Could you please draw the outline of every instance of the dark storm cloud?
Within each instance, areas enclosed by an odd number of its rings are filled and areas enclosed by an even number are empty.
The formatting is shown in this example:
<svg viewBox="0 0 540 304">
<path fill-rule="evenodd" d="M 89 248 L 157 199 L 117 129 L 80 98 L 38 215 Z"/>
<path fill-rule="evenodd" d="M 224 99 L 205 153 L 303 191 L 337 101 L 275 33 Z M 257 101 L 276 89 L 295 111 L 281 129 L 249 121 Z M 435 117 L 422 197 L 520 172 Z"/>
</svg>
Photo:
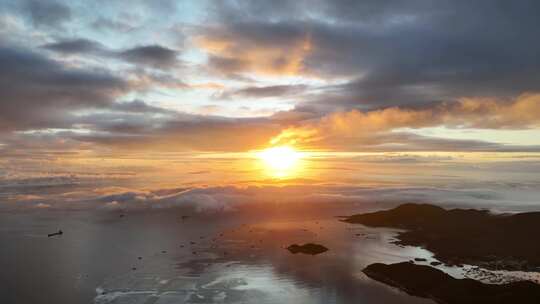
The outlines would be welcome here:
<svg viewBox="0 0 540 304">
<path fill-rule="evenodd" d="M 465 96 L 489 96 L 508 97 L 528 91 L 540 90 L 540 61 L 537 55 L 540 51 L 540 18 L 540 2 L 534 1 L 395 1 L 300 1 L 293 5 L 287 2 L 269 5 L 256 1 L 234 1 L 220 4 L 221 27 L 209 28 L 203 33 L 208 44 L 229 42 L 229 50 L 245 50 L 236 56 L 234 52 L 213 55 L 223 55 L 221 60 L 212 59 L 209 63 L 223 70 L 232 69 L 236 72 L 257 73 L 257 68 L 245 62 L 245 54 L 265 56 L 257 46 L 285 50 L 285 55 L 292 53 L 294 41 L 308 39 L 312 46 L 303 56 L 301 62 L 304 67 L 296 72 L 309 76 L 313 74 L 328 77 L 349 77 L 356 80 L 341 86 L 329 88 L 329 94 L 314 99 L 327 103 L 334 102 L 347 107 L 376 107 L 450 100 Z M 265 17 L 256 18 L 261 7 L 265 7 Z"/>
<path fill-rule="evenodd" d="M 170 69 L 175 67 L 178 63 L 177 58 L 178 53 L 174 50 L 158 45 L 148 45 L 136 47 L 120 52 L 118 56 L 125 60 L 133 63 L 146 65 L 161 69 Z"/>
<path fill-rule="evenodd" d="M 115 111 L 133 113 L 144 113 L 163 114 L 167 114 L 176 113 L 176 112 L 159 107 L 153 106 L 141 100 L 132 100 L 134 101 L 126 102 L 116 103 L 110 106 L 109 109 Z"/>
<path fill-rule="evenodd" d="M 23 9 L 27 12 L 31 19 L 33 23 L 33 25 L 37 27 L 42 26 L 56 27 L 60 26 L 65 22 L 70 20 L 72 16 L 71 9 L 66 5 L 62 3 L 52 0 L 25 0 L 23 3 Z"/>
<path fill-rule="evenodd" d="M 179 55 L 178 51 L 157 44 L 144 46 L 139 46 L 122 50 L 113 50 L 96 41 L 83 38 L 75 38 L 77 39 L 58 40 L 54 42 L 43 45 L 42 48 L 62 54 L 79 55 L 94 55 L 106 58 L 116 58 L 136 65 L 150 67 L 163 70 L 166 70 L 178 67 L 179 63 L 177 56 Z"/>
<path fill-rule="evenodd" d="M 59 127 L 64 125 L 68 111 L 86 108 L 104 107 L 112 103 L 115 97 L 126 91 L 127 85 L 123 80 L 105 72 L 66 67 L 60 63 L 37 53 L 15 48 L 0 48 L 0 99 L 0 130 L 48 127 Z"/>
<path fill-rule="evenodd" d="M 106 50 L 104 46 L 98 42 L 92 40 L 80 38 L 78 39 L 64 40 L 52 43 L 49 43 L 42 46 L 43 48 L 57 52 L 67 54 L 79 54 L 96 53 L 105 52 Z"/>
</svg>

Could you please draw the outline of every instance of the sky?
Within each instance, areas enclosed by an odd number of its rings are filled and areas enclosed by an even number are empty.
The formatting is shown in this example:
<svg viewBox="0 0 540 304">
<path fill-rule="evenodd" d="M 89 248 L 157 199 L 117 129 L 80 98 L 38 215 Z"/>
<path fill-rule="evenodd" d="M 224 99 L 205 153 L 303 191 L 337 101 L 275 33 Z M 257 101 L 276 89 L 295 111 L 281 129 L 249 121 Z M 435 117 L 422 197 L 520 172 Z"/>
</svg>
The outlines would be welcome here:
<svg viewBox="0 0 540 304">
<path fill-rule="evenodd" d="M 1 66 L 0 137 L 2 153 L 61 151 L 115 151 L 155 149 L 162 151 L 246 151 L 274 144 L 293 144 L 306 149 L 341 151 L 533 151 L 539 150 L 540 104 L 539 22 L 537 17 L 540 7 L 536 1 L 329 1 L 129 1 L 2 1 L 0 19 Z"/>
<path fill-rule="evenodd" d="M 67 174 L 130 174 L 138 164 L 137 174 L 149 167 L 165 176 L 179 162 L 192 163 L 204 155 L 220 160 L 271 147 L 287 146 L 310 154 L 313 160 L 325 155 L 335 159 L 364 157 L 364 162 L 386 163 L 456 159 L 467 160 L 472 152 L 479 159 L 513 159 L 516 163 L 537 158 L 540 146 L 540 2 L 531 0 L 507 1 L 350 0 L 246 1 L 120 1 L 0 0 L 0 173 L 5 180 L 24 175 L 41 177 L 60 172 Z M 214 162 L 211 169 L 192 168 L 192 172 L 208 172 L 220 166 Z M 230 164 L 225 173 L 246 166 Z"/>
</svg>

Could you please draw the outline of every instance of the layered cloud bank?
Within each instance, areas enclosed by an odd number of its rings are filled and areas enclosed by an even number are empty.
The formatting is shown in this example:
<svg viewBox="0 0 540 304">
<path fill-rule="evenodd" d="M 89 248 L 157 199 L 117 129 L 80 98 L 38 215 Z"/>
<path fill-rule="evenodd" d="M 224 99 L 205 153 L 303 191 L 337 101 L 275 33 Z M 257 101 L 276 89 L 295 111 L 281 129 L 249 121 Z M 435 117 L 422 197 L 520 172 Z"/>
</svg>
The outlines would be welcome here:
<svg viewBox="0 0 540 304">
<path fill-rule="evenodd" d="M 175 189 L 140 190 L 124 188 L 98 188 L 92 191 L 78 191 L 68 192 L 60 196 L 54 195 L 20 195 L 12 197 L 1 206 L 1 211 L 42 210 L 57 211 L 67 210 L 104 211 L 102 212 L 119 211 L 126 212 L 160 210 L 172 208 L 182 210 L 188 214 L 217 215 L 243 213 L 276 213 L 293 215 L 297 212 L 318 213 L 332 212 L 336 216 L 351 210 L 369 210 L 392 207 L 409 202 L 434 204 L 451 207 L 466 207 L 485 208 L 498 212 L 514 212 L 537 209 L 537 203 L 534 198 L 540 190 L 539 186 L 528 187 L 512 185 L 499 185 L 498 189 L 491 189 L 488 184 L 462 185 L 456 185 L 449 187 L 403 186 L 396 187 L 386 186 L 382 187 L 303 185 L 280 186 L 218 187 L 198 187 Z"/>
</svg>

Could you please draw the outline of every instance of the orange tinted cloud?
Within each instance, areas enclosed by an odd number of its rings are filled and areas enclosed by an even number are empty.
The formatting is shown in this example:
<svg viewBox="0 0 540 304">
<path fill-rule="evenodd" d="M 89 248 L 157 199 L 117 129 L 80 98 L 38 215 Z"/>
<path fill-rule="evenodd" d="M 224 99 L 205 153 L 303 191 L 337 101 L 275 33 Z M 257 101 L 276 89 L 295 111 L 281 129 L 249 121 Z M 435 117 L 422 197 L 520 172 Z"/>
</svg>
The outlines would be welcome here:
<svg viewBox="0 0 540 304">
<path fill-rule="evenodd" d="M 195 38 L 196 44 L 210 55 L 209 62 L 212 67 L 224 73 L 253 73 L 266 76 L 291 76 L 307 74 L 304 63 L 305 58 L 311 51 L 313 46 L 310 36 L 306 34 L 286 44 L 260 44 L 254 41 L 246 40 L 229 33 L 217 32 L 209 32 L 208 34 Z"/>
<path fill-rule="evenodd" d="M 271 139 L 270 144 L 297 144 L 301 146 L 318 147 L 324 147 L 330 142 L 346 144 L 372 143 L 378 136 L 400 128 L 418 128 L 436 126 L 496 129 L 523 129 L 540 127 L 540 94 L 524 94 L 513 100 L 506 100 L 483 98 L 466 98 L 453 102 L 447 102 L 431 108 L 413 109 L 394 107 L 367 112 L 363 112 L 356 110 L 332 113 L 318 120 L 305 123 L 285 129 L 277 136 Z"/>
</svg>

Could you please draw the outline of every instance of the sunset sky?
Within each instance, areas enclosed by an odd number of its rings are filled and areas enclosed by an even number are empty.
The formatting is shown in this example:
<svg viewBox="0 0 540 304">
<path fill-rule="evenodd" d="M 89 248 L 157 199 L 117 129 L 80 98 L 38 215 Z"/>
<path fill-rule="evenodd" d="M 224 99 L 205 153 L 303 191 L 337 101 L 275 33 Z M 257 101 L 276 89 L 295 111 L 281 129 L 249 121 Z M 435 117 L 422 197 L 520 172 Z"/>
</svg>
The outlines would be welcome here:
<svg viewBox="0 0 540 304">
<path fill-rule="evenodd" d="M 268 146 L 271 141 L 295 144 L 303 148 L 342 151 L 537 151 L 540 145 L 539 127 L 540 123 L 540 72 L 537 10 L 536 1 L 480 1 L 462 6 L 463 1 L 442 1 L 428 5 L 431 1 L 392 1 L 383 5 L 378 1 L 215 1 L 131 1 L 72 1 L 64 3 L 47 1 L 2 1 L 1 28 L 1 109 L 2 153 L 61 151 L 109 151 L 158 149 L 162 151 L 244 151 Z"/>
<path fill-rule="evenodd" d="M 0 304 L 79 303 L 110 304 L 134 303 L 363 304 L 422 304 L 446 301 L 539 303 L 540 247 L 528 238 L 540 229 L 540 169 L 540 0 L 0 0 Z"/>
<path fill-rule="evenodd" d="M 540 147 L 540 3 L 536 1 L 326 1 L 322 0 L 276 1 L 120 1 L 112 0 L 82 1 L 0 0 L 0 174 L 4 181 L 26 177 L 75 177 L 92 174 L 121 176 L 153 172 L 162 179 L 182 171 L 186 182 L 208 183 L 284 177 L 330 181 L 331 177 L 349 178 L 338 171 L 321 178 L 320 168 L 346 168 L 364 172 L 413 172 L 422 166 L 411 162 L 430 162 L 424 169 L 439 170 L 453 160 L 497 162 L 497 166 L 512 161 L 520 168 L 534 172 L 538 167 Z M 294 152 L 276 158 L 289 158 L 288 172 L 256 151 L 282 146 Z"/>
</svg>

